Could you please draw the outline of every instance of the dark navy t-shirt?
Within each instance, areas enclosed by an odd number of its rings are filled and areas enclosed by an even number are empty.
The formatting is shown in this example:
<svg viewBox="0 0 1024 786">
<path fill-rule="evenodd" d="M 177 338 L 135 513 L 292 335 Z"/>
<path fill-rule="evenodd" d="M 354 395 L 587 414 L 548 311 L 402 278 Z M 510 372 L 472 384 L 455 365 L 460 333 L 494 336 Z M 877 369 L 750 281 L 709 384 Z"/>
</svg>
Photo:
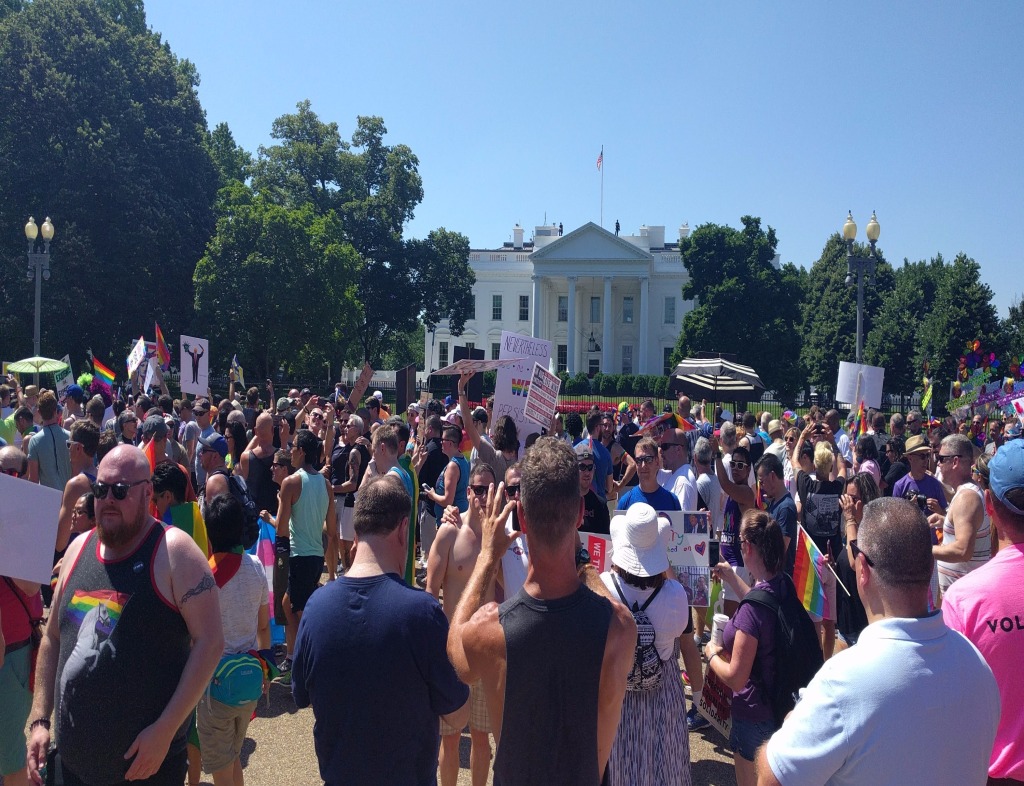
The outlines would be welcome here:
<svg viewBox="0 0 1024 786">
<path fill-rule="evenodd" d="M 617 510 L 627 510 L 630 505 L 643 502 L 649 504 L 657 511 L 679 511 L 681 508 L 678 497 L 660 486 L 650 493 L 644 492 L 639 485 L 632 488 L 619 499 Z"/>
<path fill-rule="evenodd" d="M 439 715 L 452 712 L 464 705 L 470 690 L 458 680 L 445 652 L 449 625 L 439 603 L 431 595 L 409 588 L 396 573 L 366 578 L 341 577 L 315 592 L 307 603 L 298 632 L 293 663 L 292 694 L 299 708 L 312 705 L 315 719 L 314 740 L 320 773 L 327 786 L 351 784 L 390 786 L 394 784 L 436 785 L 439 739 Z"/>
</svg>

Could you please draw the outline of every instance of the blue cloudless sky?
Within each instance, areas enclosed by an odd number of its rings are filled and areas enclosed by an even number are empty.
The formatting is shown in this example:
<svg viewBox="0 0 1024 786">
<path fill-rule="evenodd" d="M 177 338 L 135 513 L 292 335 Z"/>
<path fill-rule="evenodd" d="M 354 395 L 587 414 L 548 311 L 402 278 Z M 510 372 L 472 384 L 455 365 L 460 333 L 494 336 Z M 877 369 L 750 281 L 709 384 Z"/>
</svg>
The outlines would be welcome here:
<svg viewBox="0 0 1024 786">
<path fill-rule="evenodd" d="M 388 129 L 387 142 L 408 144 L 418 157 L 426 195 L 406 233 L 420 238 L 439 225 L 466 234 L 473 248 L 500 247 L 518 221 L 530 232 L 545 219 L 569 229 L 601 218 L 601 179 L 595 160 L 604 146 L 603 225 L 632 235 L 642 224 L 665 225 L 670 240 L 684 221 L 693 227 L 710 222 L 739 226 L 740 215 L 753 214 L 777 230 L 781 260 L 809 267 L 852 209 L 861 238 L 872 209 L 881 223 L 880 249 L 893 264 L 964 252 L 978 261 L 1002 316 L 1020 295 L 1024 241 L 1015 235 L 1024 210 L 1024 61 L 1019 35 L 1024 26 L 1024 2 L 702 3 L 519 2 L 512 4 L 453 2 L 312 2 L 147 0 L 147 20 L 179 56 L 193 61 L 202 77 L 199 92 L 210 126 L 227 121 L 238 143 L 252 152 L 270 143 L 271 122 L 306 98 L 323 121 L 337 121 L 343 137 L 351 136 L 357 115 L 381 115 Z"/>
</svg>

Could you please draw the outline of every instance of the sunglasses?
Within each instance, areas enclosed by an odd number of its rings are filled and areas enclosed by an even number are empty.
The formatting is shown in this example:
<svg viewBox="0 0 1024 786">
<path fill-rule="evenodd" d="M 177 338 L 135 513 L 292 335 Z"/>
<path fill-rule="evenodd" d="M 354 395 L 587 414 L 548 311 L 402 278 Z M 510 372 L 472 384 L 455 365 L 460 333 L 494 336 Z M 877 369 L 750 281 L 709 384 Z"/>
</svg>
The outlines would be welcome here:
<svg viewBox="0 0 1024 786">
<path fill-rule="evenodd" d="M 66 440 L 66 445 L 69 451 L 71 449 L 73 444 L 79 444 L 72 440 Z"/>
<path fill-rule="evenodd" d="M 483 497 L 487 494 L 489 489 L 489 485 L 470 485 L 469 488 L 476 497 Z"/>
<path fill-rule="evenodd" d="M 595 469 L 595 463 L 580 463 L 578 466 L 580 472 L 593 472 Z"/>
<path fill-rule="evenodd" d="M 311 419 L 323 419 L 324 415 L 322 413 L 316 412 L 311 414 Z"/>
<path fill-rule="evenodd" d="M 132 488 L 139 485 L 150 482 L 149 477 L 132 483 L 120 482 L 113 484 L 108 484 L 103 482 L 97 481 L 92 484 L 92 490 L 95 498 L 101 500 L 106 499 L 108 492 L 112 492 L 114 499 L 121 501 L 125 499 Z"/>
<path fill-rule="evenodd" d="M 960 454 L 951 454 L 945 455 L 937 454 L 936 459 L 937 463 L 942 464 L 946 461 L 955 458 L 961 458 Z"/>
<path fill-rule="evenodd" d="M 640 466 L 644 466 L 652 463 L 656 461 L 656 457 L 652 456 L 635 456 L 635 462 Z"/>
<path fill-rule="evenodd" d="M 856 539 L 851 539 L 849 543 L 853 556 L 854 560 L 856 560 L 858 554 L 864 555 L 866 563 L 873 568 L 875 566 L 871 558 L 859 548 Z"/>
<path fill-rule="evenodd" d="M 505 494 L 509 497 L 517 496 L 520 492 L 521 485 L 507 485 L 505 488 Z"/>
<path fill-rule="evenodd" d="M 749 463 L 740 461 L 732 461 L 731 466 L 735 469 L 747 469 L 750 465 Z"/>
</svg>

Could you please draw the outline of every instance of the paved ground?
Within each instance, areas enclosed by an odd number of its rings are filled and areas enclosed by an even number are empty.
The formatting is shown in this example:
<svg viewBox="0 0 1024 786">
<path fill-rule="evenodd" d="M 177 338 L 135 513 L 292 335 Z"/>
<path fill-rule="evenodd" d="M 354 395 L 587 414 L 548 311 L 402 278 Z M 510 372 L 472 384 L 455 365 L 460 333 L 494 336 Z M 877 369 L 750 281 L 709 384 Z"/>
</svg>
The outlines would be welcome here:
<svg viewBox="0 0 1024 786">
<path fill-rule="evenodd" d="M 320 784 L 312 740 L 312 710 L 296 710 L 287 688 L 276 684 L 271 687 L 269 696 L 261 701 L 257 717 L 250 725 L 242 756 L 246 786 L 279 786 L 283 784 Z M 736 786 L 731 754 L 727 749 L 724 738 L 711 728 L 690 735 L 693 786 Z M 459 786 L 470 786 L 469 761 L 469 735 L 465 734 L 462 741 Z M 204 779 L 203 784 L 212 784 L 212 780 Z"/>
</svg>

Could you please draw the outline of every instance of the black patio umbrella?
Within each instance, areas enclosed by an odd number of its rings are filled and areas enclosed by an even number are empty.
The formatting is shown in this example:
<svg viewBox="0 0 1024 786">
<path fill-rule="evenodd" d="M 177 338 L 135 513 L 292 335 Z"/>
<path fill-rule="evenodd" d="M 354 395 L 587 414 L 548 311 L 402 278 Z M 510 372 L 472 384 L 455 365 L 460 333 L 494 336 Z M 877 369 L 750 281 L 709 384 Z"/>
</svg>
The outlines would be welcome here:
<svg viewBox="0 0 1024 786">
<path fill-rule="evenodd" d="M 764 385 L 753 368 L 721 358 L 688 358 L 679 363 L 670 375 L 672 389 L 694 397 L 730 400 L 737 400 L 733 394 L 760 393 L 764 392 Z"/>
</svg>

